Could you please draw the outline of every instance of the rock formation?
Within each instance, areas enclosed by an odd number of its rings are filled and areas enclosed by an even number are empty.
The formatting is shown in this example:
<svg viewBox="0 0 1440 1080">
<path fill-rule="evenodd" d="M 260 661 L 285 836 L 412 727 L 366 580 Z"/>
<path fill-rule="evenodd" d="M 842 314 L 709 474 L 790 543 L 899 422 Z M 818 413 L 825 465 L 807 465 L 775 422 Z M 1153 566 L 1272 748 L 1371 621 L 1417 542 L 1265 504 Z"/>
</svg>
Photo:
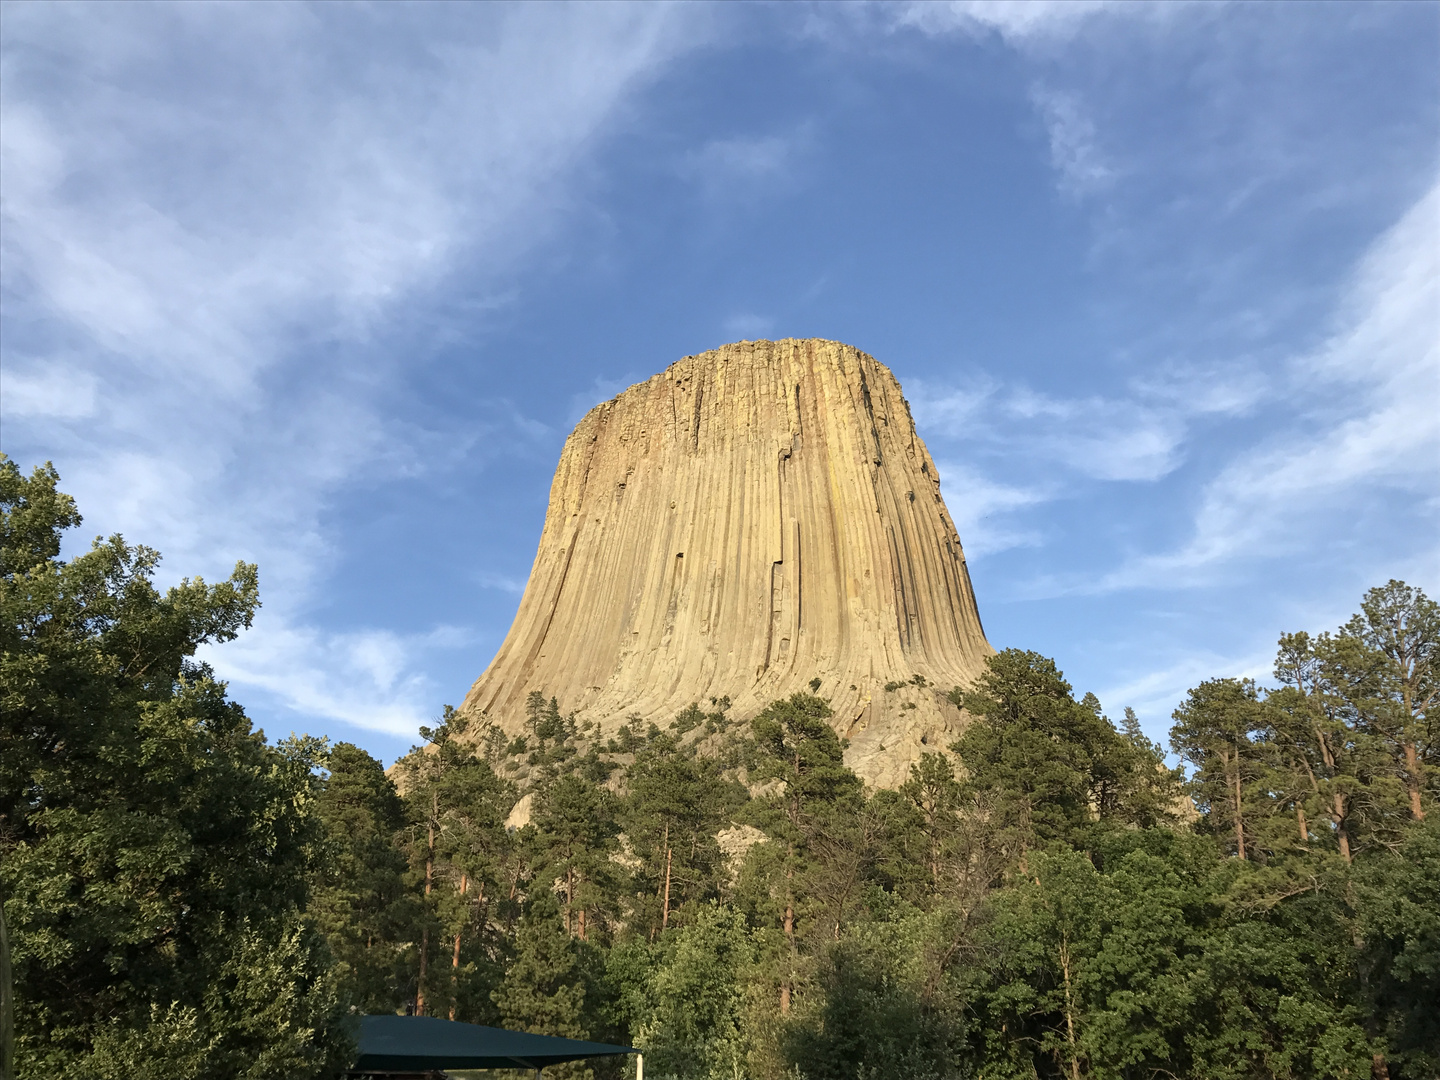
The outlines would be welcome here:
<svg viewBox="0 0 1440 1080">
<path fill-rule="evenodd" d="M 495 658 L 467 695 L 462 712 L 487 715 L 512 735 L 523 731 L 525 696 L 534 689 L 558 697 L 562 709 L 613 733 L 632 714 L 664 726 L 688 704 L 728 696 L 733 715 L 747 719 L 767 703 L 820 681 L 820 695 L 830 698 L 849 764 L 873 785 L 898 786 L 920 753 L 949 744 L 963 720 L 943 692 L 974 677 L 992 651 L 984 636 L 958 535 L 941 497 L 937 470 L 919 437 L 897 380 L 887 368 L 853 347 L 820 339 L 743 342 L 687 358 L 589 411 L 564 445 L 536 558 L 513 625 Z"/>
</svg>

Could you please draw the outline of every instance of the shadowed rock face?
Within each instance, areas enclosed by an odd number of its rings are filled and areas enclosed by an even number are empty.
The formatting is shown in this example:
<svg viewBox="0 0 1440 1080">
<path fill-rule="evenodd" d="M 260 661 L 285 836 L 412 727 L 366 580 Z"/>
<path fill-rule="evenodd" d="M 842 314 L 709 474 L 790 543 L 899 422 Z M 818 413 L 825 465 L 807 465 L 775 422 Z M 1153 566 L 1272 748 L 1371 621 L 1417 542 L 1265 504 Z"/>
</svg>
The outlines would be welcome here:
<svg viewBox="0 0 1440 1080">
<path fill-rule="evenodd" d="M 959 538 L 940 495 L 939 478 L 891 371 L 854 347 L 822 340 L 741 342 L 683 360 L 588 412 L 567 441 L 556 473 L 538 553 L 513 626 L 495 658 L 464 700 L 463 712 L 486 714 L 512 735 L 523 730 L 525 697 L 531 689 L 557 696 L 563 709 L 613 732 L 633 713 L 663 726 L 688 704 L 728 695 L 733 715 L 747 719 L 771 700 L 821 682 L 820 694 L 831 699 L 837 733 L 851 741 L 845 759 L 867 782 L 896 787 L 921 752 L 946 747 L 963 722 L 943 691 L 974 678 L 993 651 L 984 638 Z"/>
</svg>

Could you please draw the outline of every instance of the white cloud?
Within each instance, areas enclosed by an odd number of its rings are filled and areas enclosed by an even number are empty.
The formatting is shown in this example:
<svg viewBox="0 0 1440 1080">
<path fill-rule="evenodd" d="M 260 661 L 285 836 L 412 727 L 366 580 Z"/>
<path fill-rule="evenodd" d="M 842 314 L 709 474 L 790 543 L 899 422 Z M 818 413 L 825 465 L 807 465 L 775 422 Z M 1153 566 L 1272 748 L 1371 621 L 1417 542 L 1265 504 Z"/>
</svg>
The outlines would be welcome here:
<svg viewBox="0 0 1440 1080">
<path fill-rule="evenodd" d="M 1132 15 L 1141 10 L 1169 6 L 1138 3 L 1122 3 L 1117 0 L 951 0 L 947 2 L 921 1 L 899 5 L 894 17 L 898 25 L 913 27 L 928 34 L 963 32 L 976 35 L 995 31 L 1011 45 L 1028 45 L 1043 41 L 1066 40 L 1074 35 L 1083 23 L 1102 13 L 1122 13 Z"/>
<path fill-rule="evenodd" d="M 413 735 L 418 727 L 434 719 L 436 687 L 417 671 L 427 654 L 467 646 L 474 638 L 464 627 L 440 626 L 422 634 L 403 635 L 376 629 L 329 635 L 279 619 L 272 620 L 263 612 L 257 619 L 256 630 L 219 649 L 207 648 L 200 653 L 230 681 L 269 692 L 288 709 L 298 714 L 336 719 L 355 726 L 396 735 Z"/>
<path fill-rule="evenodd" d="M 1307 541 L 1326 516 L 1342 515 L 1381 488 L 1404 490 L 1433 517 L 1440 509 L 1440 244 L 1440 190 L 1437 185 L 1365 254 L 1337 305 L 1334 330 L 1318 348 L 1294 358 L 1268 376 L 1242 366 L 1156 371 L 1131 384 L 1128 397 L 1059 398 L 989 379 L 958 389 L 912 385 L 914 412 L 927 440 L 966 446 L 986 457 L 1044 465 L 1044 475 L 1104 481 L 1156 482 L 1183 465 L 1194 425 L 1208 417 L 1241 417 L 1265 408 L 1277 433 L 1234 450 L 1198 495 L 1190 538 L 1174 550 L 1138 554 L 1110 572 L 1070 585 L 1054 579 L 1034 583 L 1035 595 L 1138 587 L 1186 587 L 1213 581 L 1232 564 L 1267 559 Z M 974 511 L 962 511 L 964 499 L 953 498 L 956 515 L 967 513 L 981 554 L 1035 536 L 1012 516 L 1043 502 L 1073 496 L 1074 488 L 1060 482 L 1011 485 L 976 477 L 968 482 L 980 494 L 988 483 L 1024 497 L 978 501 Z M 1421 571 L 1440 572 L 1440 541 L 1421 545 Z"/>
<path fill-rule="evenodd" d="M 525 580 L 506 575 L 490 572 L 481 572 L 476 578 L 477 583 L 483 588 L 496 590 L 517 597 L 522 595 L 526 584 Z"/>
<path fill-rule="evenodd" d="M 295 710 L 381 726 L 412 722 L 421 689 L 413 664 L 431 639 L 319 634 L 300 613 L 331 546 L 320 519 L 328 494 L 360 473 L 412 472 L 428 457 L 405 449 L 417 435 L 383 418 L 396 363 L 374 346 L 374 328 L 462 268 L 503 293 L 501 278 L 553 225 L 570 169 L 604 133 L 622 102 L 705 34 L 705 13 L 669 6 L 509 7 L 23 5 L 6 8 L 0 111 L 0 241 L 6 293 L 5 378 L 0 404 L 8 453 L 55 460 L 87 518 L 87 532 L 119 530 L 162 549 L 175 572 L 223 575 L 238 557 L 261 562 L 267 607 L 255 630 L 214 657 L 222 675 L 275 692 Z"/>
<path fill-rule="evenodd" d="M 0 407 L 6 415 L 60 419 L 77 419 L 90 416 L 95 410 L 97 380 L 90 372 L 68 369 L 62 362 L 56 361 L 37 370 L 8 364 L 0 371 Z"/>
<path fill-rule="evenodd" d="M 1115 179 L 1116 171 L 1107 161 L 1099 145 L 1095 126 L 1076 94 L 1036 87 L 1032 91 L 1032 100 L 1040 112 L 1048 132 L 1052 165 L 1060 175 L 1062 192 L 1077 197 L 1103 189 Z"/>
<path fill-rule="evenodd" d="M 724 179 L 763 179 L 779 175 L 786 170 L 792 150 L 792 140 L 777 136 L 714 139 L 685 158 L 688 170 L 697 175 L 706 176 L 717 174 Z"/>
<path fill-rule="evenodd" d="M 1104 481 L 1157 481 L 1174 471 L 1184 460 L 1184 448 L 1192 423 L 1203 416 L 1240 414 L 1252 408 L 1260 395 L 1260 383 L 1252 376 L 1239 372 L 1219 370 L 1207 373 L 1152 373 L 1130 386 L 1130 396 L 1062 398 L 1041 393 L 1025 386 L 1007 387 L 992 379 L 983 379 L 966 388 L 940 388 L 915 380 L 911 389 L 914 411 L 925 437 L 977 444 L 1013 458 L 1023 457 L 1048 464 L 1052 470 Z"/>
<path fill-rule="evenodd" d="M 1207 650 L 1191 648 L 1181 659 L 1158 670 L 1152 670 L 1095 692 L 1109 715 L 1117 721 L 1127 706 L 1134 708 L 1149 736 L 1165 745 L 1171 722 L 1171 713 L 1185 697 L 1189 689 L 1208 679 L 1229 677 L 1257 679 L 1262 685 L 1271 680 L 1275 652 L 1273 648 L 1243 655 L 1223 655 Z"/>
<path fill-rule="evenodd" d="M 678 174 L 696 185 L 706 198 L 712 201 L 733 202 L 790 190 L 796 179 L 797 168 L 813 134 L 807 125 L 785 134 L 752 135 L 713 139 L 685 155 L 678 164 Z"/>
<path fill-rule="evenodd" d="M 1284 394 L 1302 407 L 1293 428 L 1235 457 L 1206 488 L 1197 508 L 1192 538 L 1177 550 L 1138 558 L 1104 578 L 1102 589 L 1152 584 L 1196 584 L 1210 579 L 1218 568 L 1235 560 L 1270 557 L 1288 548 L 1318 516 L 1339 514 L 1374 489 L 1388 487 L 1412 491 L 1419 501 L 1440 510 L 1440 244 L 1440 187 L 1435 186 L 1371 247 L 1356 271 L 1340 311 L 1338 328 L 1320 348 L 1289 363 Z M 1440 544 L 1431 539 L 1427 557 L 1440 570 Z"/>
<path fill-rule="evenodd" d="M 988 555 L 1018 547 L 1037 546 L 1041 538 L 1036 530 L 1016 527 L 1009 515 L 1055 498 L 1053 491 L 1002 484 L 984 476 L 973 468 L 950 461 L 937 461 L 944 496 L 968 560 L 978 560 Z"/>
<path fill-rule="evenodd" d="M 591 385 L 587 390 L 578 392 L 571 396 L 567 413 L 569 421 L 573 424 L 577 422 L 595 406 L 614 397 L 639 380 L 640 376 L 625 376 L 613 378 L 597 375 L 592 380 Z"/>
</svg>

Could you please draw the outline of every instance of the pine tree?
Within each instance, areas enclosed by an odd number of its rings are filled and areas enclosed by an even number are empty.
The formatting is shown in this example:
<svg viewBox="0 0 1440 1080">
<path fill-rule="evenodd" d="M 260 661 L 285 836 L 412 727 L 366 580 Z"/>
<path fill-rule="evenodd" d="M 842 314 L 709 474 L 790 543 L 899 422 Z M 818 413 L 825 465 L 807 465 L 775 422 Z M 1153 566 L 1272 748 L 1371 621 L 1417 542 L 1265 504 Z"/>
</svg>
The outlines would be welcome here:
<svg viewBox="0 0 1440 1080">
<path fill-rule="evenodd" d="M 1089 693 L 1079 703 L 1054 661 L 1035 653 L 1009 648 L 992 657 L 971 690 L 952 690 L 951 699 L 978 718 L 951 748 L 959 756 L 967 774 L 962 790 L 966 798 L 983 803 L 997 841 L 1012 851 L 1021 866 L 1029 849 L 1052 844 L 1084 844 L 1084 837 L 1098 826 L 1109 827 L 1169 821 L 1178 778 L 1162 767 L 1158 751 L 1136 734 L 1121 735 L 1102 712 L 1098 700 Z"/>
<path fill-rule="evenodd" d="M 403 954 L 410 940 L 410 928 L 420 911 L 405 882 L 406 859 L 394 840 L 404 824 L 403 804 L 379 762 L 357 746 L 341 742 L 330 751 L 326 763 L 328 774 L 317 801 L 317 813 L 325 826 L 328 856 L 314 879 L 308 911 L 344 969 L 347 996 L 364 1012 L 392 1012 L 403 1003 Z"/>
<path fill-rule="evenodd" d="M 651 936 L 668 928 L 674 908 L 718 895 L 723 862 L 715 836 L 732 810 L 744 797 L 737 787 L 722 780 L 718 762 L 681 749 L 673 737 L 662 734 L 642 749 L 624 775 L 628 791 L 622 809 L 627 840 L 641 862 L 635 874 L 643 911 L 648 909 L 652 890 L 659 910 L 644 915 L 651 927 Z"/>
<path fill-rule="evenodd" d="M 1403 782 L 1412 819 L 1424 819 L 1428 802 L 1434 798 L 1428 773 L 1431 760 L 1440 749 L 1431 717 L 1440 696 L 1440 607 L 1420 590 L 1393 579 L 1387 585 L 1369 590 L 1361 602 L 1361 610 L 1336 635 L 1336 660 L 1348 667 L 1349 684 L 1366 692 L 1365 725 L 1386 741 L 1392 755 L 1394 774 Z"/>
<path fill-rule="evenodd" d="M 494 991 L 493 997 L 505 1026 L 548 1035 L 587 1039 L 589 1030 L 583 1021 L 586 989 L 582 973 L 578 942 L 565 928 L 555 895 L 542 889 L 530 901 L 517 929 L 514 957 L 499 988 Z"/>
<path fill-rule="evenodd" d="M 827 700 L 799 691 L 788 698 L 772 702 L 752 721 L 756 758 L 752 779 L 780 781 L 780 795 L 755 808 L 756 818 L 781 847 L 781 928 L 787 954 L 778 992 L 781 1015 L 789 1013 L 798 972 L 799 948 L 797 940 L 801 881 L 820 816 L 840 805 L 863 801 L 863 784 L 843 763 L 843 746 L 828 722 L 832 713 Z"/>
<path fill-rule="evenodd" d="M 1262 753 L 1252 736 L 1264 727 L 1263 711 L 1253 680 L 1214 679 L 1191 690 L 1186 701 L 1173 713 L 1176 723 L 1171 733 L 1172 745 L 1178 754 L 1194 768 L 1190 789 L 1208 831 L 1222 836 L 1228 850 L 1242 860 L 1253 857 L 1256 823 L 1252 818 L 1254 781 L 1263 771 Z"/>
<path fill-rule="evenodd" d="M 559 777 L 537 793 L 532 819 L 535 846 L 533 877 L 537 883 L 557 882 L 565 929 L 585 941 L 592 933 L 592 913 L 603 910 L 615 892 L 616 865 L 608 857 L 616 847 L 620 827 L 617 819 L 618 807 L 614 794 L 599 784 L 574 774 Z"/>
</svg>

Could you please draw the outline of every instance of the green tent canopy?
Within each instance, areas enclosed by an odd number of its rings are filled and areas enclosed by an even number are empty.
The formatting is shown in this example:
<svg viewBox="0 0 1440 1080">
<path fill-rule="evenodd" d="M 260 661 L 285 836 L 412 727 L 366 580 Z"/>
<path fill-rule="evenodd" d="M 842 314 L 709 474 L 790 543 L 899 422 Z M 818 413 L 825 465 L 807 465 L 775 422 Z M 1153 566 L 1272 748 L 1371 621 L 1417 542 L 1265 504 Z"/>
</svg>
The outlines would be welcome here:
<svg viewBox="0 0 1440 1080">
<path fill-rule="evenodd" d="M 631 1047 L 531 1034 L 423 1016 L 378 1015 L 360 1017 L 357 1038 L 359 1056 L 348 1072 L 351 1077 L 382 1076 L 424 1076 L 447 1070 L 476 1069 L 538 1069 L 584 1058 L 638 1053 Z"/>
</svg>

